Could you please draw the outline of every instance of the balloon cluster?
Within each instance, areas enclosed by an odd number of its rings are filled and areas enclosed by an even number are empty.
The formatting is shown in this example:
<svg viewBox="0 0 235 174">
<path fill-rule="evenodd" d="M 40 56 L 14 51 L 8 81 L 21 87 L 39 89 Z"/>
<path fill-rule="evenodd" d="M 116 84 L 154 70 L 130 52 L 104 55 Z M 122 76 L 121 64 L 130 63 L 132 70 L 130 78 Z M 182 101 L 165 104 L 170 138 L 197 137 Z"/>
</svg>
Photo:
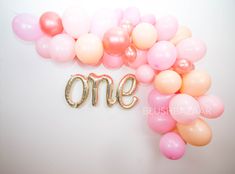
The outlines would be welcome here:
<svg viewBox="0 0 235 174">
<path fill-rule="evenodd" d="M 198 61 L 203 58 L 206 52 L 206 46 L 202 41 L 192 36 L 190 29 L 184 26 L 179 26 L 175 17 L 171 16 L 162 17 L 156 20 L 155 16 L 151 14 L 141 15 L 138 9 L 134 7 L 130 7 L 124 10 L 119 9 L 98 11 L 91 20 L 87 14 L 80 8 L 73 7 L 66 10 L 62 17 L 53 12 L 47 12 L 41 15 L 39 19 L 29 14 L 21 14 L 15 17 L 12 24 L 13 30 L 18 37 L 27 41 L 35 41 L 37 51 L 40 56 L 61 62 L 71 61 L 76 58 L 80 63 L 93 66 L 97 66 L 101 64 L 108 68 L 119 68 L 124 65 L 136 70 L 136 77 L 139 83 L 153 84 L 154 88 L 149 94 L 148 100 L 151 110 L 148 116 L 148 123 L 150 128 L 156 132 L 162 134 L 160 142 L 160 150 L 167 158 L 175 160 L 181 158 L 185 152 L 186 144 L 197 146 L 203 146 L 208 144 L 211 140 L 212 132 L 208 124 L 205 122 L 204 118 L 214 119 L 220 116 L 224 110 L 224 105 L 218 97 L 206 94 L 211 85 L 211 78 L 205 71 L 195 70 L 194 64 Z"/>
</svg>

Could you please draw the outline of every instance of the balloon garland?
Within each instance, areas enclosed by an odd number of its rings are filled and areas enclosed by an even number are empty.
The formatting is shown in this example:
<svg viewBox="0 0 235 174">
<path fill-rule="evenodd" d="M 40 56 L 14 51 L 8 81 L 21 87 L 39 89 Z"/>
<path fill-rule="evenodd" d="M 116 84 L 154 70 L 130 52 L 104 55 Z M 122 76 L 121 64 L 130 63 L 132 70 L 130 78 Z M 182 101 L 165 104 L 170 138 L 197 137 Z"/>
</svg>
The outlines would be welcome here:
<svg viewBox="0 0 235 174">
<path fill-rule="evenodd" d="M 36 50 L 41 57 L 60 62 L 65 62 L 77 59 L 80 63 L 92 66 L 98 66 L 102 63 L 106 68 L 115 69 L 122 67 L 124 65 L 136 70 L 135 75 L 126 76 L 120 84 L 117 98 L 121 106 L 128 108 L 133 107 L 137 100 L 137 97 L 132 97 L 135 101 L 131 107 L 124 104 L 120 99 L 123 96 L 132 95 L 136 86 L 136 82 L 153 85 L 153 90 L 149 92 L 148 101 L 151 111 L 148 115 L 148 124 L 151 129 L 156 132 L 162 134 L 159 147 L 163 155 L 170 159 L 175 160 L 181 158 L 185 152 L 186 144 L 197 146 L 202 146 L 206 145 L 211 141 L 212 135 L 211 129 L 204 118 L 213 119 L 221 116 L 224 110 L 224 106 L 222 102 L 218 97 L 206 94 L 211 85 L 211 79 L 207 72 L 195 69 L 195 63 L 204 57 L 206 52 L 206 45 L 200 40 L 192 36 L 190 29 L 184 26 L 179 26 L 176 18 L 172 16 L 167 16 L 156 19 L 153 14 L 141 15 L 138 9 L 134 7 L 130 7 L 124 10 L 119 9 L 107 11 L 98 11 L 91 21 L 89 17 L 84 10 L 76 7 L 73 7 L 66 10 L 61 18 L 56 12 L 46 12 L 41 15 L 39 19 L 31 14 L 19 14 L 13 19 L 12 26 L 14 33 L 23 40 L 28 41 L 34 41 L 36 46 Z M 105 75 L 101 77 L 91 74 L 87 77 L 93 81 L 93 85 L 97 85 L 102 80 L 106 80 L 109 85 L 109 90 L 107 96 L 107 104 L 112 106 L 115 102 L 112 98 L 112 79 Z M 85 93 L 81 101 L 85 100 L 88 93 L 87 78 L 81 75 L 77 75 L 70 79 L 66 88 L 66 94 L 70 93 L 72 80 L 79 79 L 83 81 Z M 127 92 L 122 91 L 123 85 L 128 78 L 131 78 L 133 85 L 131 90 Z M 80 103 L 73 103 L 67 95 L 67 102 L 73 107 L 78 107 Z M 94 97 L 92 102 L 95 105 L 97 101 L 97 90 L 93 90 Z"/>
</svg>

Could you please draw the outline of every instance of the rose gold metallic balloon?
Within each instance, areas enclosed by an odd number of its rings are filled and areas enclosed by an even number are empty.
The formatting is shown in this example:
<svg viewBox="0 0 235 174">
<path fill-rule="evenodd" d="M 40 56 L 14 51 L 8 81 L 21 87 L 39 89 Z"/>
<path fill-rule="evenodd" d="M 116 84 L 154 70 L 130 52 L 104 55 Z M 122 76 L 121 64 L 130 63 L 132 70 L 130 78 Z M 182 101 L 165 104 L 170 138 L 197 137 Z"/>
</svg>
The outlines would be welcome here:
<svg viewBox="0 0 235 174">
<path fill-rule="evenodd" d="M 62 21 L 60 17 L 56 13 L 52 12 L 47 12 L 43 14 L 42 15 L 40 18 L 40 25 L 43 32 L 51 36 L 55 36 L 54 35 L 62 33 L 63 29 Z"/>
<path fill-rule="evenodd" d="M 125 64 L 131 63 L 135 61 L 137 55 L 137 51 L 135 47 L 132 45 L 128 47 L 125 51 L 123 55 L 123 59 Z"/>
<path fill-rule="evenodd" d="M 109 30 L 104 34 L 103 41 L 104 48 L 107 53 L 111 55 L 122 55 L 130 44 L 130 39 L 128 33 L 123 29 L 119 27 L 114 27 Z"/>
<path fill-rule="evenodd" d="M 175 71 L 180 74 L 184 74 L 189 72 L 193 70 L 194 70 L 194 64 L 193 64 L 189 61 L 185 59 L 177 59 L 173 66 L 174 71 Z"/>
<path fill-rule="evenodd" d="M 120 27 L 127 31 L 129 35 L 131 34 L 133 29 L 133 25 L 130 21 L 126 20 L 122 20 L 120 23 Z"/>
</svg>

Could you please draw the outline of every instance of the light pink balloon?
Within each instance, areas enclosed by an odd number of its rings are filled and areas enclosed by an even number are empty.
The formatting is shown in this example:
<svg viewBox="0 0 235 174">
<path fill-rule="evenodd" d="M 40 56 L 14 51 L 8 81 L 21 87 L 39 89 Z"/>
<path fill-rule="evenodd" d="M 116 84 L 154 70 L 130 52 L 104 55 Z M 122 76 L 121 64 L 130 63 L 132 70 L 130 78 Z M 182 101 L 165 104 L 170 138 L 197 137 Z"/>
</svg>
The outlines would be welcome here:
<svg viewBox="0 0 235 174">
<path fill-rule="evenodd" d="M 141 22 L 144 22 L 149 23 L 153 25 L 157 24 L 156 23 L 156 20 L 155 15 L 151 14 L 145 14 L 147 15 L 143 15 L 141 18 Z"/>
<path fill-rule="evenodd" d="M 205 118 L 209 118 L 211 119 L 220 117 L 223 114 L 224 110 L 224 105 L 220 98 L 219 98 L 216 96 L 208 95 L 204 95 L 206 96 L 202 96 L 198 98 L 199 103 L 201 108 L 201 112 L 202 116 L 207 117 Z"/>
<path fill-rule="evenodd" d="M 55 36 L 51 39 L 50 45 L 50 49 L 49 50 L 51 58 L 57 61 L 62 62 L 70 61 L 74 59 L 75 55 L 75 51 L 74 47 L 75 45 L 75 41 L 70 35 L 66 34 L 59 34 Z"/>
<path fill-rule="evenodd" d="M 123 57 L 117 56 L 113 56 L 106 53 L 104 53 L 104 55 L 102 59 L 103 63 L 104 66 L 109 69 L 117 69 L 121 67 L 124 63 L 123 59 L 121 58 Z"/>
<path fill-rule="evenodd" d="M 69 7 L 64 13 L 62 17 L 62 21 L 64 29 L 69 35 L 75 38 L 78 38 L 80 35 L 88 33 L 90 29 L 90 19 L 89 17 L 84 10 L 78 7 Z"/>
<path fill-rule="evenodd" d="M 141 18 L 140 13 L 140 12 L 138 8 L 134 7 L 129 7 L 126 9 L 125 10 L 123 14 L 123 19 L 125 20 L 129 20 L 134 26 L 138 24 L 140 21 L 140 16 Z"/>
<path fill-rule="evenodd" d="M 51 37 L 45 36 L 43 36 L 36 41 L 36 45 L 35 45 L 37 53 L 42 57 L 45 58 L 50 58 L 50 54 L 49 52 Z"/>
<path fill-rule="evenodd" d="M 167 95 L 162 94 L 155 89 L 152 89 L 149 94 L 148 97 L 148 102 L 151 108 L 156 112 L 160 112 L 167 111 L 169 107 L 169 103 L 171 99 L 174 95 L 173 94 Z"/>
<path fill-rule="evenodd" d="M 169 110 L 171 115 L 176 121 L 180 123 L 185 124 L 189 123 L 193 121 L 199 117 L 201 112 L 200 106 L 198 101 L 191 96 L 186 94 L 176 94 L 171 100 L 169 104 Z"/>
<path fill-rule="evenodd" d="M 12 22 L 12 28 L 15 34 L 21 39 L 27 41 L 34 41 L 36 40 L 43 35 L 43 34 L 40 28 L 39 22 L 39 18 L 36 17 L 30 14 L 20 14 L 16 16 L 15 16 Z"/>
<path fill-rule="evenodd" d="M 181 59 L 186 59 L 192 62 L 195 62 L 203 58 L 206 53 L 206 46 L 204 42 L 198 39 L 194 38 L 187 38 L 178 43 L 176 47 L 178 52 L 178 58 Z"/>
<path fill-rule="evenodd" d="M 185 153 L 186 145 L 184 141 L 182 139 L 178 134 L 174 132 L 169 132 L 171 133 L 167 133 L 161 137 L 160 142 L 160 143 L 159 147 L 162 154 L 169 159 L 174 160 L 180 159 Z"/>
<path fill-rule="evenodd" d="M 155 73 L 153 69 L 148 65 L 146 64 L 147 65 L 142 65 L 139 67 L 137 69 L 135 73 L 136 78 L 138 82 L 147 84 L 152 82 L 155 75 Z"/>
<path fill-rule="evenodd" d="M 131 68 L 134 68 L 135 69 L 141 66 L 142 65 L 146 64 L 147 62 L 147 53 L 146 51 L 140 50 L 137 49 L 137 54 L 136 59 L 132 62 L 128 62 L 128 66 Z"/>
<path fill-rule="evenodd" d="M 178 23 L 176 18 L 172 16 L 166 16 L 161 18 L 156 21 L 156 27 L 158 34 L 158 40 L 169 40 L 176 34 L 178 27 Z"/>
<path fill-rule="evenodd" d="M 156 132 L 162 134 L 166 133 L 172 130 L 176 127 L 176 121 L 171 117 L 167 111 L 163 112 L 158 112 L 152 111 L 148 116 L 148 124 L 151 129 Z"/>
<path fill-rule="evenodd" d="M 171 42 L 167 41 L 160 41 L 156 43 L 155 43 L 152 48 L 150 48 L 147 54 L 147 60 L 150 66 L 155 69 L 158 70 L 165 70 L 169 68 L 173 65 L 175 61 L 177 56 L 177 52 L 175 47 Z"/>
<path fill-rule="evenodd" d="M 118 16 L 122 14 L 117 14 L 118 12 L 111 10 L 105 9 L 103 9 L 95 13 L 94 17 L 93 17 L 91 25 L 91 30 L 90 28 L 91 33 L 96 34 L 98 36 L 102 39 L 105 32 L 111 28 L 118 26 L 120 18 L 120 16 Z"/>
</svg>

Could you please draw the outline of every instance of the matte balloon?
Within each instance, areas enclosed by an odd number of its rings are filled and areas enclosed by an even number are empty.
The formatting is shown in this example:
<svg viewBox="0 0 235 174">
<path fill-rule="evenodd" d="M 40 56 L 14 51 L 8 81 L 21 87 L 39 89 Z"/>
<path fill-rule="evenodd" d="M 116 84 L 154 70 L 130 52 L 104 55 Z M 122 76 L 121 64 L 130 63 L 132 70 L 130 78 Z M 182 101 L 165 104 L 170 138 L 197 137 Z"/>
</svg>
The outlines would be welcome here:
<svg viewBox="0 0 235 174">
<path fill-rule="evenodd" d="M 165 41 L 162 41 L 155 43 L 152 48 L 150 48 L 147 54 L 147 60 L 149 64 L 153 68 L 157 70 L 165 70 L 171 67 L 174 63 L 176 59 L 177 55 L 177 51 L 175 47 L 171 42 Z"/>
<path fill-rule="evenodd" d="M 209 118 L 211 119 L 220 117 L 223 114 L 224 110 L 224 105 L 220 98 L 216 96 L 209 95 L 205 95 L 198 98 L 199 103 L 201 108 L 201 115 L 207 118 Z"/>
<path fill-rule="evenodd" d="M 132 23 L 130 21 L 126 20 L 123 20 L 121 21 L 119 26 L 126 31 L 128 31 L 126 32 L 130 35 L 132 32 L 133 28 L 134 28 Z"/>
<path fill-rule="evenodd" d="M 193 122 L 189 124 L 183 124 L 177 123 L 177 128 L 182 138 L 188 143 L 195 146 L 204 146 L 210 143 L 210 142 L 212 138 L 212 133 L 211 129 L 207 123 L 203 120 L 202 119 L 198 119 Z"/>
<path fill-rule="evenodd" d="M 159 146 L 161 153 L 169 159 L 174 160 L 180 159 L 184 154 L 185 153 L 186 145 L 184 141 L 182 139 L 177 133 L 173 132 L 170 132 L 163 135 L 160 140 L 160 144 Z"/>
<path fill-rule="evenodd" d="M 27 41 L 34 41 L 41 37 L 43 35 L 41 29 L 40 30 L 39 20 L 38 18 L 30 14 L 20 14 L 16 16 L 15 16 L 12 22 L 12 28 L 15 34 L 21 39 Z"/>
<path fill-rule="evenodd" d="M 104 53 L 103 60 L 102 58 L 103 64 L 104 66 L 109 69 L 117 69 L 121 67 L 122 67 L 122 66 L 124 63 L 122 57 L 118 56 L 113 56 L 106 53 Z"/>
<path fill-rule="evenodd" d="M 125 10 L 123 14 L 123 19 L 128 20 L 134 25 L 137 25 L 139 23 L 140 19 L 140 12 L 138 8 L 134 7 L 129 7 L 126 9 Z"/>
<path fill-rule="evenodd" d="M 153 80 L 155 73 L 153 69 L 148 65 L 141 65 L 141 66 L 137 68 L 135 75 L 136 75 L 136 78 L 139 82 L 144 83 L 151 83 Z"/>
<path fill-rule="evenodd" d="M 186 59 L 192 62 L 195 62 L 203 58 L 206 53 L 206 47 L 205 43 L 198 39 L 194 38 L 187 38 L 178 43 L 176 47 L 177 47 L 178 53 L 178 58 L 182 59 Z"/>
<path fill-rule="evenodd" d="M 194 70 L 194 64 L 189 61 L 185 59 L 177 59 L 174 64 L 172 68 L 173 68 L 173 70 L 182 75 L 183 74 L 189 73 L 190 71 Z"/>
<path fill-rule="evenodd" d="M 194 70 L 188 73 L 183 76 L 183 80 L 182 87 L 180 91 L 183 93 L 190 94 L 188 95 L 195 96 L 200 96 L 206 93 L 209 89 L 211 85 L 211 79 L 208 73 L 204 71 L 198 70 Z"/>
<path fill-rule="evenodd" d="M 64 13 L 62 17 L 62 21 L 64 28 L 66 32 L 67 33 L 71 36 L 75 38 L 77 38 L 83 34 L 85 34 L 89 32 L 90 28 L 90 19 L 89 17 L 84 10 L 78 7 L 69 7 Z"/>
<path fill-rule="evenodd" d="M 164 16 L 157 20 L 156 24 L 156 28 L 158 32 L 158 39 L 159 41 L 166 40 L 170 40 L 176 33 L 178 29 L 178 22 L 176 18 L 172 16 Z"/>
<path fill-rule="evenodd" d="M 141 22 L 144 22 L 149 23 L 153 25 L 157 24 L 156 23 L 156 20 L 155 15 L 151 14 L 147 14 L 142 16 L 141 17 Z"/>
<path fill-rule="evenodd" d="M 50 54 L 49 50 L 50 46 L 51 38 L 52 37 L 44 36 L 40 38 L 36 41 L 36 50 L 39 55 L 44 58 L 50 58 Z"/>
<path fill-rule="evenodd" d="M 176 45 L 183 40 L 187 38 L 193 37 L 192 36 L 191 30 L 187 27 L 185 26 L 180 26 L 177 31 L 175 35 L 170 41 L 171 42 Z"/>
<path fill-rule="evenodd" d="M 127 62 L 127 63 L 130 68 L 134 68 L 135 69 L 142 65 L 147 64 L 147 52 L 142 50 L 138 50 L 137 48 L 137 54 L 135 60 L 131 62 Z"/>
<path fill-rule="evenodd" d="M 176 94 L 171 100 L 169 104 L 169 110 L 172 117 L 178 122 L 183 124 L 187 124 L 193 121 L 199 117 L 201 112 L 200 106 L 197 100 L 192 97 L 192 96 L 185 94 Z"/>
<path fill-rule="evenodd" d="M 60 62 L 64 62 L 73 60 L 75 56 L 75 48 L 74 50 L 75 41 L 70 35 L 66 34 L 58 34 L 51 39 L 49 51 L 50 53 L 50 57 L 55 60 Z"/>
</svg>

